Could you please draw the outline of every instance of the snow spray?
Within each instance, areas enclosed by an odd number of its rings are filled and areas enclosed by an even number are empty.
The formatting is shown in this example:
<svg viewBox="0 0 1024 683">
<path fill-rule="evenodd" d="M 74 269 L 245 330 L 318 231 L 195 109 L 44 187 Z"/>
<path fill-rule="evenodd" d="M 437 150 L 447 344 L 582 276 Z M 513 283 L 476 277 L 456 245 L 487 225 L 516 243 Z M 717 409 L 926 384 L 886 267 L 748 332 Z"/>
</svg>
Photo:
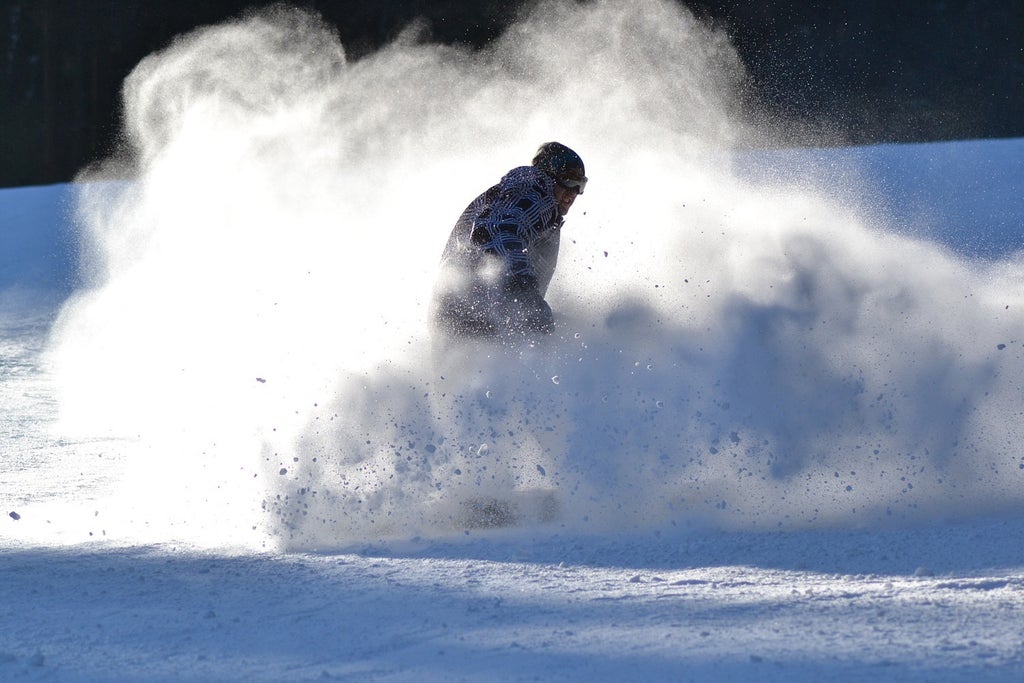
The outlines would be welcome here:
<svg viewBox="0 0 1024 683">
<path fill-rule="evenodd" d="M 332 29 L 313 14 L 281 8 L 194 31 L 141 62 L 124 84 L 124 150 L 80 177 L 84 285 L 63 309 L 50 346 L 66 432 L 132 437 L 119 491 L 111 500 L 129 535 L 292 548 L 329 548 L 370 539 L 463 533 L 451 523 L 457 501 L 519 490 L 554 490 L 560 507 L 552 529 L 591 532 L 705 524 L 747 529 L 916 522 L 940 510 L 969 514 L 1021 504 L 1024 320 L 1019 261 L 968 262 L 927 241 L 899 236 L 841 193 L 782 178 L 748 179 L 733 171 L 735 149 L 777 141 L 744 104 L 744 67 L 726 38 L 671 1 L 543 2 L 481 52 L 429 43 L 414 27 L 375 54 L 350 62 Z M 432 280 L 449 229 L 467 202 L 550 139 L 567 143 L 584 157 L 591 182 L 565 222 L 559 269 L 548 294 L 559 328 L 549 341 L 529 349 L 473 348 L 439 355 L 426 323 Z"/>
</svg>

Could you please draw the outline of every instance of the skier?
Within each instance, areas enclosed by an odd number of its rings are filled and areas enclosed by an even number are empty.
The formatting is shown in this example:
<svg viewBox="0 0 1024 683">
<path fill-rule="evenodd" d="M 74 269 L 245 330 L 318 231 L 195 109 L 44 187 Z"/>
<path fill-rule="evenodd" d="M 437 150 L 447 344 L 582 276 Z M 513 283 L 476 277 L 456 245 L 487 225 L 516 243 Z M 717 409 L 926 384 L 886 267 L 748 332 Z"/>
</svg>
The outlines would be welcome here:
<svg viewBox="0 0 1024 683">
<path fill-rule="evenodd" d="M 530 165 L 513 168 L 495 185 L 473 200 L 461 215 L 450 235 L 442 256 L 440 273 L 435 286 L 432 319 L 438 328 L 457 337 L 507 339 L 518 336 L 533 339 L 554 330 L 553 314 L 544 297 L 557 263 L 561 228 L 565 216 L 587 183 L 583 161 L 573 150 L 558 142 L 548 142 L 539 147 Z"/>
</svg>

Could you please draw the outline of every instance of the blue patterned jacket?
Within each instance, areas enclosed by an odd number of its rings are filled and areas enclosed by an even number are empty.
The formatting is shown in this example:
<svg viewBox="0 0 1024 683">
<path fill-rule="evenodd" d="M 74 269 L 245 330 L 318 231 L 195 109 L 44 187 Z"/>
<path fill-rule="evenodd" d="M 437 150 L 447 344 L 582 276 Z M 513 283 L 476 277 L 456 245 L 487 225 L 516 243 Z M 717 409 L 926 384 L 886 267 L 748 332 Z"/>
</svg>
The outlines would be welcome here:
<svg viewBox="0 0 1024 683">
<path fill-rule="evenodd" d="M 553 317 L 544 297 L 556 267 L 563 218 L 559 215 L 554 193 L 554 182 L 548 175 L 531 165 L 511 169 L 499 182 L 471 202 L 458 219 L 442 255 L 441 272 L 435 290 L 434 321 L 453 332 L 476 335 L 537 331 L 550 332 L 553 327 Z"/>
</svg>

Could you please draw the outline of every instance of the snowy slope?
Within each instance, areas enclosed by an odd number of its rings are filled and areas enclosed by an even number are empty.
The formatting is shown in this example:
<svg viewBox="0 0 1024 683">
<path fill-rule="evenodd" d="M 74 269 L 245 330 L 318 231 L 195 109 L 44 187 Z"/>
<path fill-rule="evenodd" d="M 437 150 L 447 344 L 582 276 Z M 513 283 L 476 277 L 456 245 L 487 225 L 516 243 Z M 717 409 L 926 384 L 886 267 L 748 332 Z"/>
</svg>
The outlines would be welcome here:
<svg viewBox="0 0 1024 683">
<path fill-rule="evenodd" d="M 125 549 L 6 549 L 4 562 L 4 676 L 31 680 L 265 681 L 292 680 L 797 680 L 1018 681 L 1024 667 L 1019 624 L 1024 586 L 1018 554 L 1003 548 L 1021 546 L 1020 523 L 979 523 L 917 531 L 780 535 L 728 534 L 651 537 L 510 536 L 408 552 L 381 549 L 352 554 L 270 556 L 203 554 L 172 546 Z"/>
<path fill-rule="evenodd" d="M 785 680 L 1016 680 L 1024 675 L 1024 639 L 1019 628 L 1024 610 L 1024 524 L 1018 507 L 995 518 L 973 518 L 955 498 L 935 506 L 928 521 L 897 529 L 865 517 L 862 527 L 762 532 L 643 525 L 632 531 L 587 533 L 546 527 L 513 532 L 474 532 L 460 540 L 412 539 L 357 543 L 329 553 L 210 551 L 156 533 L 140 544 L 127 539 L 104 541 L 108 503 L 103 500 L 118 458 L 116 441 L 64 441 L 44 429 L 53 412 L 49 383 L 37 364 L 44 331 L 53 314 L 52 296 L 28 297 L 25 292 L 50 290 L 62 276 L 38 276 L 32 265 L 45 258 L 46 241 L 36 241 L 17 262 L 27 274 L 8 283 L 20 291 L 18 306 L 5 297 L 3 501 L 20 519 L 4 518 L 0 673 L 5 679 L 77 681 L 130 680 Z M 0 205 L 23 212 L 20 225 L 36 236 L 62 230 L 46 202 L 30 207 L 21 201 L 31 192 L 0 191 Z M 58 521 L 36 517 L 63 511 L 42 502 L 66 502 L 71 512 Z M 947 144 L 944 153 L 969 152 L 979 143 Z M 199 508 L 182 515 L 194 524 L 208 524 Z M 1011 254 L 1018 236 L 1008 233 L 999 251 Z M 58 203 L 67 188 L 38 189 Z M 904 146 L 906 165 L 924 150 Z M 938 189 L 933 205 L 949 202 L 950 192 Z M 894 155 L 894 148 L 873 148 L 858 153 Z M 954 183 L 958 164 L 935 184 Z M 1022 141 L 983 144 L 1019 150 Z M 902 177 L 896 172 L 884 179 L 892 187 Z M 8 232 L 24 245 L 28 235 Z"/>
</svg>

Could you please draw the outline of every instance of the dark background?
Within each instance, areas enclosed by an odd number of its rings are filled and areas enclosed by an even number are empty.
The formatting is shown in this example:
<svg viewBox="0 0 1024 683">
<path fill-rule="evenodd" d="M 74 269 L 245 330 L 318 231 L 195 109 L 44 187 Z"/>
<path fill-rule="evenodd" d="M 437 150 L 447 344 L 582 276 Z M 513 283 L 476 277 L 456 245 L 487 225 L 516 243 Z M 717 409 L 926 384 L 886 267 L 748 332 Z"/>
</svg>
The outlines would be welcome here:
<svg viewBox="0 0 1024 683">
<path fill-rule="evenodd" d="M 750 72 L 750 96 L 773 112 L 800 121 L 804 144 L 852 144 L 1024 136 L 1024 0 L 773 0 L 685 0 L 689 9 L 728 32 Z M 82 166 L 111 153 L 119 126 L 119 89 L 124 78 L 145 55 L 166 46 L 174 36 L 198 26 L 215 23 L 268 3 L 237 0 L 0 0 L 0 187 L 69 181 Z M 414 18 L 427 18 L 434 40 L 480 46 L 497 36 L 527 2 L 521 0 L 301 0 L 290 4 L 312 8 L 337 27 L 348 56 L 355 60 L 390 40 Z"/>
</svg>

